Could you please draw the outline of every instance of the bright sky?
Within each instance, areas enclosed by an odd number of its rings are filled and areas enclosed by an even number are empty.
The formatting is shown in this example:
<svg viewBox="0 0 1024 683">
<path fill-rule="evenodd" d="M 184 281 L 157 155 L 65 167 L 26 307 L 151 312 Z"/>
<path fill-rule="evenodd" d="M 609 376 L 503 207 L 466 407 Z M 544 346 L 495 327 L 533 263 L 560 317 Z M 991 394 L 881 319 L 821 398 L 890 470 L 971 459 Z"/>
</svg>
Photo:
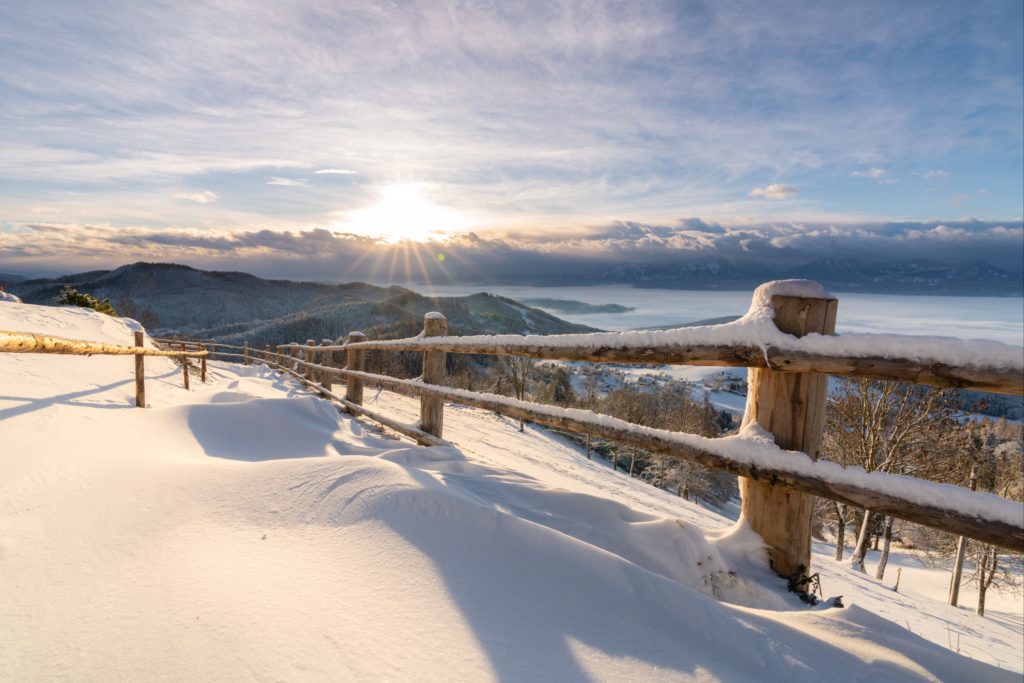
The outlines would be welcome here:
<svg viewBox="0 0 1024 683">
<path fill-rule="evenodd" d="M 943 221 L 971 217 L 1017 229 L 1024 211 L 1023 3 L 1013 0 L 962 2 L 523 2 L 74 2 L 5 2 L 0 10 L 0 266 L 17 267 L 59 227 L 68 236 L 88 225 L 122 235 L 210 236 L 321 229 L 394 240 L 454 232 L 537 241 L 587 234 L 620 221 L 673 226 L 693 217 L 729 227 L 804 222 L 842 226 L 891 221 Z"/>
</svg>

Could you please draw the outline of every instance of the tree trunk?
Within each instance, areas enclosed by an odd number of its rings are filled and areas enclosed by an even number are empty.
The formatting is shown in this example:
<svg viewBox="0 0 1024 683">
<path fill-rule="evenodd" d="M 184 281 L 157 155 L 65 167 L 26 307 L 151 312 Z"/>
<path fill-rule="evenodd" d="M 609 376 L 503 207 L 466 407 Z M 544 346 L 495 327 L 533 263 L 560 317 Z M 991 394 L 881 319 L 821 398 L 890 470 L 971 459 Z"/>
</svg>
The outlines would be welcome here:
<svg viewBox="0 0 1024 683">
<path fill-rule="evenodd" d="M 635 465 L 637 453 L 635 446 L 631 451 L 630 465 L 628 474 L 629 478 L 634 476 Z"/>
<path fill-rule="evenodd" d="M 958 537 L 951 579 L 948 600 L 948 604 L 956 607 L 958 603 L 959 592 L 962 576 L 963 565 L 968 539 L 962 535 Z M 971 468 L 970 477 L 970 487 L 972 491 L 976 491 L 978 482 L 977 464 L 973 463 Z"/>
<path fill-rule="evenodd" d="M 870 538 L 871 520 L 873 516 L 870 510 L 865 510 L 854 553 L 851 559 L 851 565 L 856 569 L 865 573 L 865 568 L 864 564 Z"/>
<path fill-rule="evenodd" d="M 589 461 L 591 458 L 591 435 L 587 433 L 586 440 L 586 454 Z"/>
<path fill-rule="evenodd" d="M 977 610 L 978 616 L 984 616 L 985 612 L 985 603 L 987 590 L 993 581 L 997 568 L 998 555 L 996 547 L 986 547 L 982 558 L 979 576 L 979 590 Z"/>
<path fill-rule="evenodd" d="M 837 524 L 835 556 L 835 561 L 842 561 L 845 548 L 845 536 L 846 526 L 845 505 L 840 505 L 839 503 L 833 502 L 834 507 L 838 521 Z"/>
<path fill-rule="evenodd" d="M 891 544 L 892 530 L 894 520 L 893 516 L 890 515 L 885 517 L 883 533 L 883 545 L 878 567 L 876 573 L 876 578 L 882 580 L 884 576 L 889 554 Z"/>
</svg>

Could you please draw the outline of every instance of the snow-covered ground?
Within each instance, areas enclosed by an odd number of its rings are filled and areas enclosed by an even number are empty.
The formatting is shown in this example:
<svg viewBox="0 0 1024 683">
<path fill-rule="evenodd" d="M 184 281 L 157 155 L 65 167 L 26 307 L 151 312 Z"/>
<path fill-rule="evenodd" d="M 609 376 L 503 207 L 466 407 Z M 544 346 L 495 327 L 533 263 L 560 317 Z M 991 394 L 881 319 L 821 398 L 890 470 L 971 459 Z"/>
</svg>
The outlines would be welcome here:
<svg viewBox="0 0 1024 683">
<path fill-rule="evenodd" d="M 445 433 L 455 448 L 423 448 L 394 440 L 263 368 L 211 363 L 211 381 L 182 389 L 179 369 L 167 358 L 146 358 L 148 409 L 135 409 L 131 358 L 0 354 L 0 677 L 4 680 L 921 680 L 1021 680 L 1021 600 L 992 594 L 985 619 L 943 605 L 945 575 L 900 554 L 891 562 L 905 565 L 899 594 L 830 560 L 831 548 L 815 548 L 826 596 L 843 594 L 847 608 L 805 608 L 768 574 L 755 536 L 726 518 L 612 471 L 549 432 L 475 409 L 448 406 Z M 86 310 L 10 304 L 0 307 L 0 328 L 130 344 L 131 330 L 124 322 Z M 389 393 L 367 392 L 366 404 L 413 422 L 417 403 Z"/>
</svg>

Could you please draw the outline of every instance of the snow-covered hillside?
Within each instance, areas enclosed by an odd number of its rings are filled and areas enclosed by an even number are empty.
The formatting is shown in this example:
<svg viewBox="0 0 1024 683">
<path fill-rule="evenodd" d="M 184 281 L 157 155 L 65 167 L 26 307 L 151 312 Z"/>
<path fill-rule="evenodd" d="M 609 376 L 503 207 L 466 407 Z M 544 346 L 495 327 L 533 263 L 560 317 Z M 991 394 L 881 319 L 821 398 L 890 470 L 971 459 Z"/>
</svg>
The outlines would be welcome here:
<svg viewBox="0 0 1024 683">
<path fill-rule="evenodd" d="M 445 432 L 458 448 L 423 448 L 389 438 L 265 369 L 212 363 L 211 382 L 182 389 L 179 369 L 167 358 L 147 358 L 147 410 L 134 408 L 131 358 L 0 355 L 0 680 L 794 680 L 1020 680 L 1021 634 L 1018 603 L 990 604 L 991 619 L 969 620 L 970 611 L 948 609 L 909 583 L 898 595 L 817 555 L 827 594 L 843 594 L 848 607 L 807 609 L 767 573 L 754 536 L 730 520 L 611 471 L 557 437 L 475 409 L 448 407 Z M 131 327 L 123 321 L 85 310 L 12 304 L 0 307 L 0 328 L 130 344 Z M 367 403 L 412 421 L 414 403 L 390 394 L 367 392 Z M 953 646 L 945 643 L 947 628 L 965 632 Z"/>
</svg>

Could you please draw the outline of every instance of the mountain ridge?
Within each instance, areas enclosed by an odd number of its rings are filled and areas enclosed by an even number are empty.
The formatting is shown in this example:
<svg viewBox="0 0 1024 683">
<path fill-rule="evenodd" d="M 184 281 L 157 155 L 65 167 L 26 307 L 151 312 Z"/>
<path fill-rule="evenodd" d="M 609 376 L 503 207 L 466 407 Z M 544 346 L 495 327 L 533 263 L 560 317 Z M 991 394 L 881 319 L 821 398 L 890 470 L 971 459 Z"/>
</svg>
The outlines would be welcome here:
<svg viewBox="0 0 1024 683">
<path fill-rule="evenodd" d="M 117 311 L 165 334 L 175 333 L 230 342 L 245 340 L 255 344 L 273 344 L 310 339 L 335 339 L 358 329 L 374 339 L 413 336 L 421 330 L 423 313 L 436 310 L 446 314 L 452 334 L 509 333 L 551 334 L 593 331 L 593 328 L 564 321 L 546 312 L 503 297 L 481 293 L 463 297 L 427 297 L 400 286 L 381 287 L 361 282 L 334 284 L 266 279 L 242 272 L 202 270 L 179 264 L 139 262 L 104 271 L 96 271 L 13 283 L 10 289 L 27 303 L 51 304 L 63 287 L 70 286 L 100 298 L 110 298 Z"/>
</svg>

